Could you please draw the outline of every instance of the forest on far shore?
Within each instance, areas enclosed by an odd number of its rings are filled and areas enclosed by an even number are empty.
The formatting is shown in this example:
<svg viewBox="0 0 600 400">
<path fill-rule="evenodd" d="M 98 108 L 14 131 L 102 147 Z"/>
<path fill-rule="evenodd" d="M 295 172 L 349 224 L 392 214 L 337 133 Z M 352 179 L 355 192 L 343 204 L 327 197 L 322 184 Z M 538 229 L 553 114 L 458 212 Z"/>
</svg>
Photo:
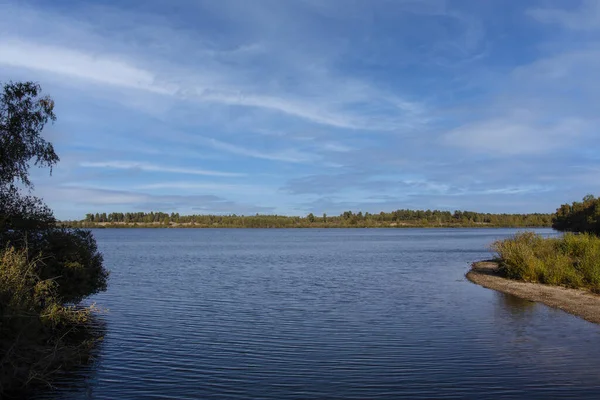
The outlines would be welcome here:
<svg viewBox="0 0 600 400">
<path fill-rule="evenodd" d="M 559 207 L 554 215 L 552 227 L 560 231 L 566 231 L 590 233 L 596 235 L 600 235 L 600 198 L 595 198 L 592 194 L 587 194 L 580 203 L 576 201 L 571 204 L 564 204 Z"/>
<path fill-rule="evenodd" d="M 311 213 L 303 217 L 297 216 L 263 215 L 258 214 L 252 216 L 234 215 L 181 215 L 177 213 L 152 212 L 100 213 L 87 213 L 84 220 L 74 221 L 62 221 L 63 226 L 88 228 L 99 227 L 186 227 L 205 228 L 216 227 L 239 228 L 296 228 L 375 227 L 551 227 L 553 218 L 553 214 L 536 213 L 532 214 L 497 214 L 462 211 L 416 210 L 402 209 L 390 212 L 381 212 L 377 214 L 347 211 L 337 216 L 332 216 L 324 214 L 317 216 Z"/>
</svg>

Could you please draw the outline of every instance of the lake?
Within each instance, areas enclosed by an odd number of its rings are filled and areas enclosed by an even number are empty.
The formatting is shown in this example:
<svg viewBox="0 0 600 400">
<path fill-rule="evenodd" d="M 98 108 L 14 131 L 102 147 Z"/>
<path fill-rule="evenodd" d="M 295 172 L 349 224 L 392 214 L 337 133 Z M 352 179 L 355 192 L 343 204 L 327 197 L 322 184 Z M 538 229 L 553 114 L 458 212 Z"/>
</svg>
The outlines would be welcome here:
<svg viewBox="0 0 600 400">
<path fill-rule="evenodd" d="M 479 287 L 463 278 L 472 262 L 490 257 L 489 243 L 517 232 L 511 229 L 307 229 L 303 230 L 187 229 L 110 229 L 93 231 L 111 274 L 109 290 L 92 299 L 108 311 L 101 316 L 107 330 L 95 364 L 64 375 L 57 383 L 58 390 L 43 394 L 46 399 L 373 399 L 410 398 L 598 398 L 600 387 L 600 327 L 558 310 Z M 539 229 L 540 234 L 553 235 L 551 229 Z"/>
</svg>

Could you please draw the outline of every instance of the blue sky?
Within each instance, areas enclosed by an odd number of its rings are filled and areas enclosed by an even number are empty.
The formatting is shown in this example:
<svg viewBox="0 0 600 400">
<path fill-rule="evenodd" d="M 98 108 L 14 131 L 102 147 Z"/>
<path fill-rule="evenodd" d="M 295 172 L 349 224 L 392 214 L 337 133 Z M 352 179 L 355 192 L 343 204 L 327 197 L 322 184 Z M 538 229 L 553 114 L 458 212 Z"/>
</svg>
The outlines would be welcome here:
<svg viewBox="0 0 600 400">
<path fill-rule="evenodd" d="M 597 128 L 600 115 L 600 1 L 360 0 L 196 0 L 52 1 L 12 0 L 0 2 L 0 80 L 35 80 L 55 99 L 58 121 L 43 132 L 54 143 L 61 160 L 50 178 L 47 170 L 32 170 L 36 193 L 54 209 L 58 218 L 82 218 L 86 212 L 157 211 L 188 213 L 244 214 L 267 213 L 302 215 L 310 212 L 336 214 L 346 210 L 375 212 L 399 209 L 464 209 L 485 212 L 553 212 L 557 206 L 596 192 L 600 179 L 600 159 Z"/>
</svg>

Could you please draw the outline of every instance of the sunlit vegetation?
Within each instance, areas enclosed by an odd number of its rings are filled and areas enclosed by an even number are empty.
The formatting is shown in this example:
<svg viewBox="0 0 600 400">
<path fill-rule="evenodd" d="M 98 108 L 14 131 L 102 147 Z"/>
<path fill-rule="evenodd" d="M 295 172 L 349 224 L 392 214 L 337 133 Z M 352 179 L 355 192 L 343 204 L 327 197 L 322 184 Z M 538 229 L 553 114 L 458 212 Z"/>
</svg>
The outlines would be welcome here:
<svg viewBox="0 0 600 400">
<path fill-rule="evenodd" d="M 271 215 L 237 216 L 239 215 L 181 215 L 177 213 L 150 212 L 118 213 L 104 213 L 88 214 L 82 221 L 63 221 L 64 226 L 77 227 L 182 227 L 209 228 L 213 227 L 232 228 L 323 228 L 374 227 L 550 227 L 552 218 L 552 214 L 494 214 L 463 211 L 413 210 L 398 210 L 391 212 L 383 212 L 376 214 L 347 211 L 337 216 L 324 215 L 317 216 L 311 213 L 304 217 Z"/>
<path fill-rule="evenodd" d="M 571 204 L 563 204 L 557 211 L 553 218 L 552 227 L 560 231 L 585 232 L 596 234 L 600 234 L 600 198 L 596 198 L 592 195 L 588 195 L 583 198 L 582 202 L 574 202 Z"/>
<path fill-rule="evenodd" d="M 552 227 L 558 230 L 570 232 L 558 238 L 545 238 L 530 232 L 520 233 L 511 238 L 495 242 L 492 246 L 497 255 L 500 265 L 500 271 L 508 278 L 532 282 L 580 288 L 585 288 L 600 293 L 600 227 L 600 200 L 589 194 L 580 202 L 562 205 L 552 217 Z"/>
<path fill-rule="evenodd" d="M 27 83 L 6 83 L 0 96 L 0 399 L 9 392 L 22 390 L 39 383 L 48 384 L 54 374 L 70 366 L 78 365 L 89 357 L 90 350 L 99 338 L 98 331 L 91 329 L 94 321 L 91 308 L 82 307 L 77 304 L 88 296 L 106 289 L 108 274 L 102 264 L 102 257 L 90 232 L 58 226 L 51 210 L 39 199 L 29 194 L 33 187 L 29 179 L 29 168 L 32 164 L 52 168 L 59 160 L 51 144 L 40 135 L 45 124 L 55 119 L 52 98 L 41 97 L 39 84 Z"/>
<path fill-rule="evenodd" d="M 561 237 L 555 238 L 545 238 L 530 232 L 523 232 L 505 240 L 495 242 L 492 246 L 500 261 L 500 270 L 507 278 L 554 285 L 562 285 L 577 288 L 586 288 L 600 294 L 600 238 L 591 234 L 578 234 L 568 233 Z"/>
<path fill-rule="evenodd" d="M 93 347 L 100 338 L 100 331 L 91 329 L 94 323 L 93 308 L 68 305 L 63 294 L 72 282 L 63 280 L 61 285 L 57 279 L 39 277 L 45 270 L 43 255 L 30 261 L 26 250 L 18 250 L 13 247 L 9 247 L 0 252 L 0 315 L 2 319 L 0 326 L 0 349 L 1 353 L 0 376 L 0 397 L 11 392 L 19 392 L 33 385 L 49 384 L 54 372 L 79 365 L 88 361 Z"/>
</svg>

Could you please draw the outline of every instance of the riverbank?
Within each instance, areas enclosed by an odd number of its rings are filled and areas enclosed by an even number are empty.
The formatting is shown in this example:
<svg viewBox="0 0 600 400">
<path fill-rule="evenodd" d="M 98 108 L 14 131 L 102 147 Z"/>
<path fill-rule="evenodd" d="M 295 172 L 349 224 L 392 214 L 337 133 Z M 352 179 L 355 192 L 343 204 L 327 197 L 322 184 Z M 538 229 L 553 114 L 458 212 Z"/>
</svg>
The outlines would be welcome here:
<svg viewBox="0 0 600 400">
<path fill-rule="evenodd" d="M 573 289 L 560 286 L 556 286 L 512 280 L 501 276 L 498 271 L 499 263 L 492 261 L 475 262 L 466 276 L 470 281 L 484 287 L 519 297 L 528 300 L 542 303 L 551 307 L 560 309 L 594 323 L 600 323 L 600 295 L 596 295 L 585 289 Z"/>
</svg>

